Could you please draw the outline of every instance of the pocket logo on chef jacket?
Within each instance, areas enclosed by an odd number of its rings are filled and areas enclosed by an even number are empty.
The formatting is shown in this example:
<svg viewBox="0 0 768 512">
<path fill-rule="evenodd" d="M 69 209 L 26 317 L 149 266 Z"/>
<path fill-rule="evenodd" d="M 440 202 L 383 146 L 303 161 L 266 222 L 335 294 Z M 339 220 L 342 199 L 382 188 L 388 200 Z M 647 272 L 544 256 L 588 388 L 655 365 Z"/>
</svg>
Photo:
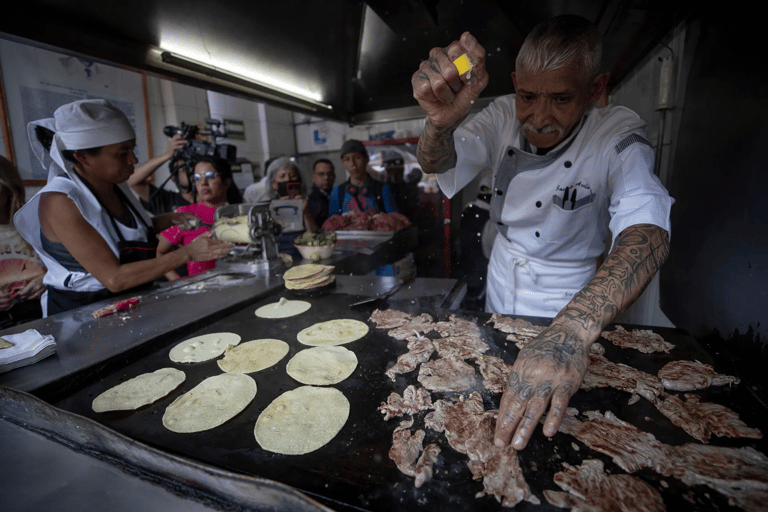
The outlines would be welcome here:
<svg viewBox="0 0 768 512">
<path fill-rule="evenodd" d="M 567 210 L 576 210 L 584 206 L 593 202 L 595 196 L 587 182 L 580 181 L 574 184 L 564 186 L 559 184 L 556 188 L 556 192 L 553 196 L 553 204 L 562 209 Z"/>
</svg>

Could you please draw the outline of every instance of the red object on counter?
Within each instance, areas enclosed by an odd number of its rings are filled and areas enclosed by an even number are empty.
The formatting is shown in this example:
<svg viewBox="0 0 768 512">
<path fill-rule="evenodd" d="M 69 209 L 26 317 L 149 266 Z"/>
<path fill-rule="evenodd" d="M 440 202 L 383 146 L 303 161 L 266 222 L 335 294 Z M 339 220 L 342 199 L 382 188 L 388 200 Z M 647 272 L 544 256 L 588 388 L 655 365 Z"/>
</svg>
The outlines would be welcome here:
<svg viewBox="0 0 768 512">
<path fill-rule="evenodd" d="M 119 311 L 127 310 L 140 303 L 141 299 L 138 297 L 133 297 L 131 298 L 122 300 L 93 312 L 92 315 L 96 318 L 107 316 Z"/>
</svg>

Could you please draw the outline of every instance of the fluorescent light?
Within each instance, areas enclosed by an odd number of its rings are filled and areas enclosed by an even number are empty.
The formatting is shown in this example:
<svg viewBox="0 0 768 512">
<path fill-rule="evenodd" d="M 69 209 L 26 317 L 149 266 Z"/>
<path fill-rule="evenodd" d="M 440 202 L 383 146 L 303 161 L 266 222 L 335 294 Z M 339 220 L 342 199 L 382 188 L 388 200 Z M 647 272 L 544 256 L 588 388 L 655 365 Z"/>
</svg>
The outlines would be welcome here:
<svg viewBox="0 0 768 512">
<path fill-rule="evenodd" d="M 234 66 L 227 68 L 200 61 L 175 52 L 162 51 L 161 58 L 163 62 L 177 66 L 187 70 L 203 74 L 227 82 L 251 89 L 256 93 L 267 98 L 293 104 L 305 108 L 311 105 L 310 109 L 317 111 L 318 107 L 328 110 L 333 110 L 331 106 L 320 102 L 321 97 L 319 93 L 313 92 L 272 76 L 264 75 L 255 78 L 253 72 L 237 72 Z"/>
</svg>

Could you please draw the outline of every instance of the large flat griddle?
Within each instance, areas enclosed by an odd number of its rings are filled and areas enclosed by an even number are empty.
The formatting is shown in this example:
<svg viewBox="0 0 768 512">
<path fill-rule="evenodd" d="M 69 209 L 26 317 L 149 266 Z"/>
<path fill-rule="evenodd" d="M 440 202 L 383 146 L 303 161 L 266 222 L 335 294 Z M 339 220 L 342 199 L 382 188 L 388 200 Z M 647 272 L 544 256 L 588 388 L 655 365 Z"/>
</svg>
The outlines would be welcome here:
<svg viewBox="0 0 768 512">
<path fill-rule="evenodd" d="M 197 331 L 166 343 L 137 361 L 127 361 L 124 367 L 55 403 L 57 407 L 89 417 L 121 433 L 158 448 L 234 472 L 258 476 L 287 484 L 337 510 L 470 510 L 491 510 L 501 508 L 494 497 L 475 498 L 483 483 L 472 480 L 465 457 L 449 447 L 443 435 L 427 430 L 426 444 L 435 441 L 442 447 L 434 478 L 418 490 L 413 486 L 413 479 L 400 473 L 388 457 L 393 431 L 400 421 L 396 418 L 384 423 L 378 407 L 392 391 L 402 392 L 408 384 L 418 384 L 415 371 L 391 381 L 383 373 L 406 348 L 406 342 L 394 340 L 371 324 L 368 336 L 345 346 L 356 353 L 360 364 L 352 376 L 336 386 L 349 400 L 352 408 L 347 423 L 331 442 L 315 452 L 299 456 L 279 455 L 262 450 L 255 441 L 252 430 L 259 414 L 282 392 L 301 386 L 284 372 L 287 361 L 304 346 L 295 339 L 298 331 L 317 322 L 338 318 L 368 319 L 370 309 L 348 309 L 348 305 L 360 297 L 335 294 L 301 297 L 313 304 L 309 312 L 288 319 L 270 320 L 255 318 L 254 309 L 291 294 L 284 291 Z M 221 373 L 215 361 L 196 364 L 171 363 L 167 353 L 177 343 L 195 335 L 221 331 L 237 332 L 246 341 L 259 338 L 276 338 L 288 342 L 291 352 L 275 367 L 251 375 L 259 385 L 256 398 L 242 413 L 218 428 L 194 434 L 175 434 L 163 428 L 161 419 L 165 409 L 174 399 L 208 377 Z M 576 466 L 589 457 L 602 459 L 610 473 L 624 473 L 608 457 L 592 451 L 569 435 L 558 434 L 550 441 L 537 430 L 527 448 L 519 454 L 525 477 L 543 504 L 538 507 L 522 502 L 516 510 L 560 510 L 544 501 L 542 490 L 559 490 L 552 480 L 564 461 Z M 134 412 L 93 413 L 90 406 L 94 397 L 124 380 L 167 366 L 183 369 L 188 380 L 168 397 Z M 612 389 L 579 391 L 570 404 L 580 410 L 613 411 L 618 417 L 654 434 L 662 442 L 674 445 L 696 441 L 670 422 L 645 400 L 628 406 L 630 394 Z M 721 372 L 734 370 L 720 366 L 694 339 L 679 329 L 653 329 L 678 347 L 669 354 L 645 354 L 629 349 L 620 349 L 602 339 L 609 360 L 629 364 L 648 373 L 656 373 L 665 363 L 677 359 L 694 359 L 714 365 Z M 660 491 L 669 510 L 738 510 L 728 506 L 726 498 L 705 486 L 689 487 L 671 478 L 664 478 L 647 469 L 635 473 Z M 703 400 L 724 404 L 738 412 L 747 424 L 768 433 L 765 410 L 741 385 L 729 388 L 714 388 L 699 393 Z M 518 349 L 487 322 L 489 313 L 465 313 L 458 316 L 476 320 L 491 348 L 488 355 L 498 355 L 512 363 Z M 711 445 L 752 446 L 767 454 L 766 440 L 712 438 Z M 392 305 L 413 314 L 425 312 L 445 321 L 451 313 L 422 308 L 413 302 Z M 478 387 L 487 408 L 496 408 L 500 397 Z M 417 415 L 413 429 L 423 426 L 423 413 Z M 528 319 L 541 325 L 547 322 L 541 319 Z M 433 400 L 446 396 L 435 392 Z"/>
</svg>

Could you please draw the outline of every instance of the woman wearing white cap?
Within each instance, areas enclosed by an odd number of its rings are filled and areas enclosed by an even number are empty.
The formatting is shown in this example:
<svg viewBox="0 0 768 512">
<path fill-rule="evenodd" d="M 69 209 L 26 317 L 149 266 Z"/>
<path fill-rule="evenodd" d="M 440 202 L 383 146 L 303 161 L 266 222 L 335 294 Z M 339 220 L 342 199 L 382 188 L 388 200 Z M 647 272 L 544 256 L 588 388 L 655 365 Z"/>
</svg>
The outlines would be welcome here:
<svg viewBox="0 0 768 512">
<path fill-rule="evenodd" d="M 227 254 L 232 246 L 228 243 L 203 237 L 177 251 L 154 258 L 154 233 L 168 227 L 174 222 L 183 222 L 191 215 L 170 213 L 150 218 L 125 183 L 132 173 L 137 160 L 134 154 L 135 134 L 125 114 L 104 100 L 82 100 L 59 107 L 54 114 L 53 130 L 55 134 L 50 149 L 51 160 L 48 184 L 16 214 L 14 220 L 20 233 L 39 253 L 48 270 L 43 281 L 48 289 L 41 302 L 46 316 L 98 301 L 147 283 L 189 261 L 217 259 Z"/>
</svg>

